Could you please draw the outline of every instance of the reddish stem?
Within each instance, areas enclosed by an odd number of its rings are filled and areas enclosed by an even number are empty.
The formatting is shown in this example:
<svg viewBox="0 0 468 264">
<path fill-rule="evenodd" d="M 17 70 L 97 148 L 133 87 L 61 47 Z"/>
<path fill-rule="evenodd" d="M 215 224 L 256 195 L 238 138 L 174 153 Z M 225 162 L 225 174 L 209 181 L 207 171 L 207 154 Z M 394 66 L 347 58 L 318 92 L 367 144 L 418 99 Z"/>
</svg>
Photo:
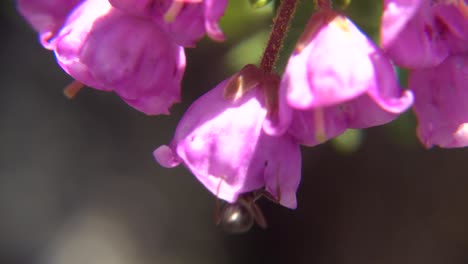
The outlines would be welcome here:
<svg viewBox="0 0 468 264">
<path fill-rule="evenodd" d="M 261 61 L 261 68 L 267 72 L 271 72 L 272 71 L 276 61 L 288 28 L 289 27 L 289 23 L 293 15 L 297 5 L 298 1 L 296 0 L 282 0 L 278 9 L 277 13 L 271 33 Z"/>
</svg>

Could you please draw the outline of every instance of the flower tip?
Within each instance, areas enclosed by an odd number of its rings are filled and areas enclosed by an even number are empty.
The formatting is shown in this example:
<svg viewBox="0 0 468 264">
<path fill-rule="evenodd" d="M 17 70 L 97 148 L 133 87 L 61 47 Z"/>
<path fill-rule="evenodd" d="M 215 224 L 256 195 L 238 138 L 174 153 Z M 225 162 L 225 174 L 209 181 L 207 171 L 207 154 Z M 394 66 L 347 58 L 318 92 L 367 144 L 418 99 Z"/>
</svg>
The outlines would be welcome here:
<svg viewBox="0 0 468 264">
<path fill-rule="evenodd" d="M 216 22 L 212 22 L 214 23 L 206 23 L 205 25 L 208 36 L 213 40 L 219 42 L 223 42 L 227 39 L 226 38 L 223 32 L 219 26 Z"/>
<path fill-rule="evenodd" d="M 295 195 L 293 195 L 295 196 L 290 198 L 292 199 L 282 199 L 280 202 L 280 204 L 290 209 L 296 209 L 297 207 L 297 201 Z"/>
<path fill-rule="evenodd" d="M 178 166 L 181 162 L 180 160 L 174 152 L 170 147 L 166 145 L 163 145 L 154 150 L 153 155 L 156 161 L 162 166 L 166 168 L 172 168 Z"/>
<path fill-rule="evenodd" d="M 325 128 L 324 110 L 321 108 L 317 108 L 314 112 L 315 132 L 315 139 L 319 144 L 323 143 L 328 140 Z"/>
<path fill-rule="evenodd" d="M 294 190 L 290 191 L 286 190 L 281 190 L 281 196 L 279 202 L 281 205 L 286 207 L 290 209 L 296 209 L 297 207 L 297 203 L 296 194 Z"/>
<path fill-rule="evenodd" d="M 54 50 L 56 46 L 54 41 L 51 41 L 54 35 L 52 32 L 45 32 L 41 34 L 40 33 L 39 40 L 40 42 L 43 47 L 48 50 Z"/>
<path fill-rule="evenodd" d="M 400 97 L 392 99 L 393 100 L 376 100 L 379 105 L 385 110 L 390 113 L 395 114 L 400 114 L 404 112 L 410 108 L 413 104 L 414 100 L 414 96 L 412 91 L 408 90 L 404 90 L 401 95 Z"/>
<path fill-rule="evenodd" d="M 172 96 L 174 95 L 165 95 L 165 94 L 154 96 L 142 96 L 136 99 L 129 99 L 124 97 L 117 92 L 118 95 L 129 105 L 135 109 L 145 114 L 150 116 L 157 115 L 171 115 L 169 110 L 173 104 L 180 102 L 179 95 Z"/>
</svg>

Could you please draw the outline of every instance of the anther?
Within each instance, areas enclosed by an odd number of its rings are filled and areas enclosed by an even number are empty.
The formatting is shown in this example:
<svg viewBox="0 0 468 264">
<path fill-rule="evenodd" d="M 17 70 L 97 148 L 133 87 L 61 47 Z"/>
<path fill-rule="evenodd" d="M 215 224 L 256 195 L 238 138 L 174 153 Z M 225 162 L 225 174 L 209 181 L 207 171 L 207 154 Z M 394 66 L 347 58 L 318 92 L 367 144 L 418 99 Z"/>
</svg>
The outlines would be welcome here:
<svg viewBox="0 0 468 264">
<path fill-rule="evenodd" d="M 65 96 L 69 99 L 73 99 L 76 95 L 84 86 L 85 85 L 75 80 L 64 88 L 63 92 Z"/>
<path fill-rule="evenodd" d="M 327 140 L 325 130 L 324 117 L 324 113 L 322 108 L 318 108 L 314 110 L 315 128 L 315 138 L 317 142 L 322 143 L 326 141 Z"/>
<path fill-rule="evenodd" d="M 184 1 L 178 0 L 174 0 L 164 15 L 164 20 L 168 23 L 169 23 L 173 22 L 182 9 L 184 4 Z"/>
</svg>

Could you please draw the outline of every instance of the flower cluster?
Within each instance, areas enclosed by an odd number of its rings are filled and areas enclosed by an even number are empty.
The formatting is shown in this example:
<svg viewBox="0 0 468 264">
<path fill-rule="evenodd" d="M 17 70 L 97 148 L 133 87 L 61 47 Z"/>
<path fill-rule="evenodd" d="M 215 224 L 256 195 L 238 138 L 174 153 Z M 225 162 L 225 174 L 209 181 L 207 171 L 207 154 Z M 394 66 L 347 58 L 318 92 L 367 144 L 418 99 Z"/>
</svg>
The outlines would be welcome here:
<svg viewBox="0 0 468 264">
<path fill-rule="evenodd" d="M 388 123 L 412 105 L 413 97 L 412 92 L 403 90 L 399 87 L 395 72 L 388 57 L 374 44 L 345 16 L 329 8 L 322 8 L 312 16 L 281 78 L 265 71 L 269 66 L 258 68 L 250 64 L 227 80 L 222 82 L 192 105 L 180 122 L 170 145 L 158 148 L 154 153 L 156 160 L 165 167 L 173 167 L 183 162 L 207 188 L 219 197 L 230 202 L 236 201 L 239 195 L 259 189 L 263 189 L 280 204 L 290 208 L 296 208 L 295 194 L 300 180 L 300 164 L 299 145 L 314 146 L 340 134 L 349 128 L 364 128 Z M 266 64 L 272 60 L 265 59 Z"/>
<path fill-rule="evenodd" d="M 294 11 L 297 0 L 282 0 L 271 36 L 259 67 L 249 64 L 194 102 L 182 118 L 169 145 L 163 145 L 154 151 L 154 157 L 164 168 L 184 164 L 205 187 L 218 197 L 232 203 L 237 201 L 240 196 L 260 190 L 271 199 L 288 208 L 297 207 L 296 192 L 300 182 L 301 166 L 300 145 L 315 146 L 341 134 L 350 128 L 360 129 L 385 124 L 393 120 L 413 105 L 419 121 L 418 133 L 425 146 L 460 147 L 468 145 L 468 9 L 465 1 L 433 0 L 385 0 L 381 26 L 381 47 L 375 44 L 343 14 L 332 9 L 328 1 L 317 1 L 317 10 L 311 17 L 295 47 L 283 74 L 278 75 L 272 71 L 287 25 Z M 17 0 L 19 10 L 39 34 L 43 47 L 54 51 L 59 65 L 78 82 L 96 89 L 114 92 L 135 109 L 150 115 L 167 113 L 172 104 L 180 100 L 180 85 L 185 67 L 184 47 L 193 47 L 204 34 L 219 42 L 225 38 L 218 24 L 227 4 L 225 0 Z M 400 88 L 394 65 L 410 70 L 409 90 Z"/>
<path fill-rule="evenodd" d="M 193 46 L 205 33 L 217 40 L 222 40 L 224 36 L 216 23 L 223 14 L 228 0 L 207 0 L 203 1 L 185 0 L 140 0 L 136 1 L 78 0 L 17 0 L 19 11 L 39 33 L 41 42 L 44 47 L 53 51 L 61 68 L 80 83 L 99 90 L 115 92 L 129 105 L 148 115 L 168 114 L 171 106 L 180 100 L 181 81 L 185 70 L 185 58 L 184 47 Z"/>
</svg>

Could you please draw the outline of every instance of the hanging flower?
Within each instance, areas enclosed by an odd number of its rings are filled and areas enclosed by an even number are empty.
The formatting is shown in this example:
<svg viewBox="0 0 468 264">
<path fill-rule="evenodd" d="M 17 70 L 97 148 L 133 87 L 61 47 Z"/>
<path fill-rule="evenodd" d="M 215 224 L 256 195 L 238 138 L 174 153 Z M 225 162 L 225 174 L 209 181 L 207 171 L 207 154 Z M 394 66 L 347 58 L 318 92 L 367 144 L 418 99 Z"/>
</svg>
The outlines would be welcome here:
<svg viewBox="0 0 468 264">
<path fill-rule="evenodd" d="M 435 145 L 447 148 L 468 146 L 468 54 L 456 56 L 449 56 L 443 63 L 436 67 L 424 69 L 414 70 L 410 76 L 409 83 L 413 90 L 417 100 L 415 101 L 414 110 L 418 118 L 418 136 L 425 146 L 429 148 Z"/>
<path fill-rule="evenodd" d="M 220 198 L 230 202 L 235 202 L 240 194 L 249 192 L 264 188 L 268 192 L 281 204 L 290 208 L 296 208 L 296 192 L 300 179 L 301 156 L 299 146 L 289 135 L 277 136 L 268 136 L 263 129 L 263 125 L 269 114 L 265 94 L 268 83 L 277 83 L 267 80 L 263 81 L 255 78 L 259 76 L 258 71 L 254 66 L 250 65 L 229 79 L 222 82 L 191 105 L 178 125 L 174 137 L 169 146 L 162 146 L 155 150 L 154 155 L 156 159 L 162 166 L 173 167 L 183 163 L 207 189 Z M 231 94 L 231 87 L 238 91 Z"/>
<path fill-rule="evenodd" d="M 331 10 L 323 10 L 313 15 L 305 32 L 297 44 L 297 48 L 290 58 L 281 82 L 280 97 L 285 97 L 287 102 L 294 110 L 289 120 L 290 125 L 289 132 L 301 143 L 309 146 L 313 146 L 342 133 L 348 128 L 364 128 L 384 124 L 391 121 L 411 106 L 413 98 L 411 92 L 400 90 L 394 70 L 389 61 L 381 51 L 361 32 L 354 25 L 349 19 Z M 289 122 L 282 122 L 286 127 Z"/>
<path fill-rule="evenodd" d="M 116 92 L 121 98 L 134 108 L 147 114 L 167 114 L 170 106 L 180 100 L 180 84 L 185 67 L 185 57 L 183 48 L 173 43 L 167 35 L 151 22 L 124 13 L 112 7 L 107 1 L 97 0 L 86 0 L 73 11 L 54 41 L 56 46 L 55 51 L 58 63 L 69 74 L 81 83 L 100 90 Z"/>
</svg>

